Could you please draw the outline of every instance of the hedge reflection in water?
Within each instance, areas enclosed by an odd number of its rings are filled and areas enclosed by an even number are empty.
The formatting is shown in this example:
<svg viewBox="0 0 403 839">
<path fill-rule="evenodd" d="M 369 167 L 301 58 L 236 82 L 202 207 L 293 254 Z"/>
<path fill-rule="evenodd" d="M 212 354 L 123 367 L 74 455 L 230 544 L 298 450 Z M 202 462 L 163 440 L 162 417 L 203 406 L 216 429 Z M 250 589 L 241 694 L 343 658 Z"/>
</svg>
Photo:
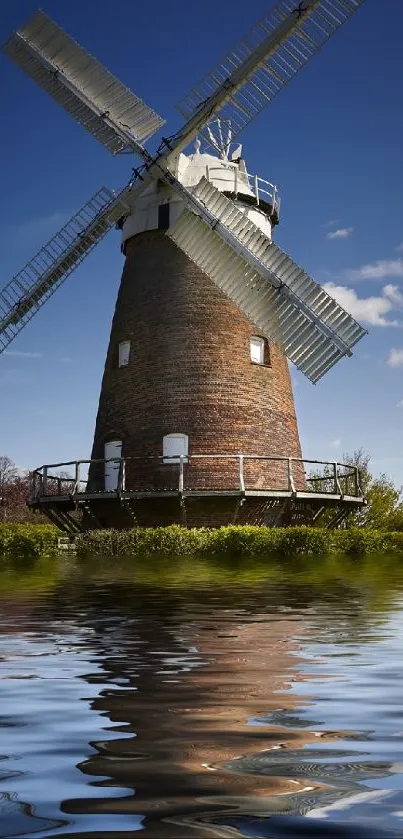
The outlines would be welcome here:
<svg viewBox="0 0 403 839">
<path fill-rule="evenodd" d="M 382 556 L 350 562 L 335 558 L 280 565 L 268 562 L 179 559 L 108 563 L 42 560 L 33 565 L 12 565 L 0 572 L 3 662 L 0 689 L 1 706 L 8 705 L 1 746 L 4 761 L 1 837 L 23 835 L 128 836 L 140 829 L 148 837 L 232 836 L 399 835 L 399 817 L 393 814 L 403 808 L 389 788 L 395 780 L 401 755 L 401 710 L 394 696 L 402 672 L 393 645 L 403 583 L 403 568 Z M 380 656 L 390 667 L 386 675 L 378 668 Z M 384 702 L 374 692 L 389 690 Z M 371 808 L 375 805 L 380 823 L 375 823 Z M 44 784 L 39 794 L 35 776 Z"/>
</svg>

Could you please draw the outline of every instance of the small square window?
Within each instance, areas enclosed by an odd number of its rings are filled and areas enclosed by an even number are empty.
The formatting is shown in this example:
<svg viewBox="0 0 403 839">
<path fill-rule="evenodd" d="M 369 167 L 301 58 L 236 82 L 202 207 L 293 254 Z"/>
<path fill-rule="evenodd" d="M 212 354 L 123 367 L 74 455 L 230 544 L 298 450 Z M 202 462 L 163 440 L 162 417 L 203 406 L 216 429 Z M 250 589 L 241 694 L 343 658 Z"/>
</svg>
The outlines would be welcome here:
<svg viewBox="0 0 403 839">
<path fill-rule="evenodd" d="M 264 338 L 255 336 L 252 336 L 250 340 L 250 352 L 251 362 L 262 365 L 265 364 L 265 346 L 266 342 Z"/>
<path fill-rule="evenodd" d="M 128 365 L 130 356 L 130 341 L 126 340 L 119 343 L 118 354 L 118 366 L 120 367 Z"/>
</svg>

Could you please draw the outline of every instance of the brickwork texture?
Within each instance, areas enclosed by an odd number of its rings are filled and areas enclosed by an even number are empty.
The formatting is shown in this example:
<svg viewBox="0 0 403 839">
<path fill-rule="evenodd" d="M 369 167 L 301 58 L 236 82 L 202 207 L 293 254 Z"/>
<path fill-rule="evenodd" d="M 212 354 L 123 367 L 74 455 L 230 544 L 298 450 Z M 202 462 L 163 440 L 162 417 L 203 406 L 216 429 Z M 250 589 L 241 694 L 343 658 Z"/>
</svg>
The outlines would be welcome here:
<svg viewBox="0 0 403 839">
<path fill-rule="evenodd" d="M 126 243 L 126 259 L 114 316 L 102 385 L 91 458 L 103 458 L 105 442 L 118 439 L 123 441 L 122 456 L 140 458 L 127 465 L 126 489 L 164 489 L 177 480 L 177 469 L 158 463 L 164 435 L 179 432 L 189 436 L 189 455 L 238 453 L 300 458 L 301 453 L 290 377 L 286 357 L 273 345 L 269 345 L 269 365 L 253 364 L 250 357 L 250 338 L 257 333 L 256 328 L 192 261 L 161 231 L 156 230 L 136 235 Z M 236 463 L 194 461 L 186 466 L 187 486 L 197 488 L 226 488 L 237 483 Z M 286 466 L 249 463 L 245 473 L 249 483 L 262 488 L 270 482 L 279 489 L 287 489 Z M 130 358 L 127 366 L 118 367 L 118 343 L 131 341 Z M 102 489 L 102 470 L 93 468 L 89 476 L 93 486 Z M 297 471 L 297 484 L 303 483 L 302 471 Z"/>
</svg>

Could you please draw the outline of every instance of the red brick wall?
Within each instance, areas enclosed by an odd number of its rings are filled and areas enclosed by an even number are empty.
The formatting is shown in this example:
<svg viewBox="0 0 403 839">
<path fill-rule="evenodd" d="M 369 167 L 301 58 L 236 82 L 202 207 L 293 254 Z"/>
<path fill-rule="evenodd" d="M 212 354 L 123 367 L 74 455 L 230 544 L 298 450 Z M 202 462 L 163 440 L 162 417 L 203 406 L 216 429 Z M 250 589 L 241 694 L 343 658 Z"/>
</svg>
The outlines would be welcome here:
<svg viewBox="0 0 403 839">
<path fill-rule="evenodd" d="M 286 359 L 274 345 L 270 345 L 270 367 L 251 363 L 249 342 L 256 329 L 197 266 L 159 230 L 137 235 L 127 242 L 126 260 L 113 321 L 98 412 L 92 457 L 103 457 L 105 440 L 123 439 L 123 457 L 162 455 L 162 439 L 165 434 L 180 432 L 189 435 L 189 453 L 237 453 L 301 457 L 300 446 L 289 372 Z M 208 464 L 195 463 L 187 468 L 188 481 L 201 488 L 214 485 L 225 486 L 236 481 L 236 465 Z M 127 470 L 127 489 L 162 488 L 167 482 L 167 475 L 173 472 L 176 487 L 176 470 L 166 466 L 150 468 L 150 463 L 143 460 Z M 278 488 L 287 489 L 285 467 L 250 464 L 244 469 L 249 484 L 262 487 L 270 482 Z M 118 342 L 131 340 L 131 354 L 128 366 L 118 368 Z"/>
</svg>

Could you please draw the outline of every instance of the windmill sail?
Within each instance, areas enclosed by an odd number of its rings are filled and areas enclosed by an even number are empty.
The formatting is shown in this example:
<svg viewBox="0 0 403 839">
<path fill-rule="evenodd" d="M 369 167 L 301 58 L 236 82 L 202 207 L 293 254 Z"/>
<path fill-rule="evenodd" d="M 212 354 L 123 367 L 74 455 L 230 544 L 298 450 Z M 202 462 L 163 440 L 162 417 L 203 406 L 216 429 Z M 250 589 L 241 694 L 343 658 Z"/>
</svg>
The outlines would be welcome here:
<svg viewBox="0 0 403 839">
<path fill-rule="evenodd" d="M 127 210 L 124 198 L 126 188 L 117 196 L 106 187 L 102 187 L 4 288 L 0 291 L 0 354 L 55 291 L 93 249 Z"/>
<path fill-rule="evenodd" d="M 44 89 L 87 130 L 114 155 L 133 150 L 142 153 L 141 144 L 151 137 L 165 122 L 129 89 L 118 80 L 49 18 L 42 12 L 37 12 L 26 26 L 15 32 L 4 47 L 5 53 L 33 79 L 38 85 Z"/>
<path fill-rule="evenodd" d="M 141 145 L 164 123 L 159 117 L 43 13 L 38 11 L 26 26 L 16 31 L 5 46 L 5 52 L 113 154 L 136 150 L 146 161 L 148 172 L 138 176 L 132 185 L 130 207 L 153 180 L 160 180 L 176 191 L 188 207 L 167 234 L 175 241 L 271 340 L 276 341 L 290 359 L 313 381 L 317 381 L 340 357 L 351 354 L 351 349 L 365 331 L 291 259 L 275 245 L 228 199 L 203 178 L 194 192 L 183 186 L 174 174 L 178 153 L 214 117 L 227 126 L 232 138 L 271 101 L 309 59 L 365 0 L 281 0 L 253 30 L 248 37 L 183 100 L 180 109 L 188 122 L 167 145 L 169 151 L 153 158 Z M 127 209 L 127 186 L 117 197 L 103 187 L 0 293 L 0 353 Z"/>
<path fill-rule="evenodd" d="M 177 108 L 188 121 L 187 126 L 179 134 L 183 148 L 203 126 L 214 117 L 218 117 L 231 128 L 232 138 L 238 135 L 248 123 L 256 117 L 292 79 L 307 62 L 358 8 L 365 0 L 304 0 L 303 4 L 295 0 L 282 0 L 249 32 L 233 51 L 182 99 Z"/>
<path fill-rule="evenodd" d="M 185 210 L 168 232 L 169 236 L 217 285 L 262 332 L 268 339 L 278 344 L 284 353 L 314 384 L 343 356 L 351 354 L 351 349 L 365 333 L 364 329 L 347 313 L 286 254 L 269 240 L 237 207 L 204 178 L 189 199 L 190 209 Z"/>
</svg>

